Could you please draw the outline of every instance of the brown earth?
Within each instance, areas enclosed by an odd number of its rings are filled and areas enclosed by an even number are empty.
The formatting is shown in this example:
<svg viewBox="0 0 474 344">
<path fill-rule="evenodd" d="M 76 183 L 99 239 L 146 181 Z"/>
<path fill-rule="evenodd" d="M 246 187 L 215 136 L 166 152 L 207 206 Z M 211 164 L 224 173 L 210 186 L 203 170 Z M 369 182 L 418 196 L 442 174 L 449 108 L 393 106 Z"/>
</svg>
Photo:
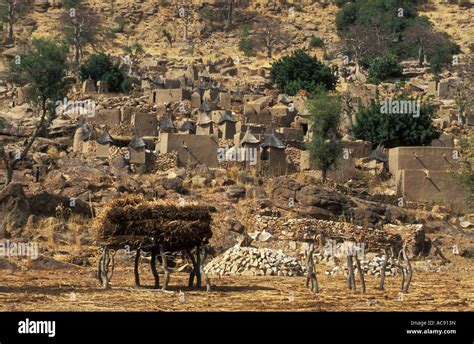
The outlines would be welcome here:
<svg viewBox="0 0 474 344">
<path fill-rule="evenodd" d="M 145 288 L 134 288 L 133 283 L 133 270 L 129 267 L 117 269 L 112 279 L 111 290 L 100 290 L 92 268 L 48 271 L 9 272 L 5 270 L 1 271 L 2 279 L 0 286 L 0 311 L 284 311 L 474 311 L 474 276 L 472 264 L 467 259 L 458 257 L 452 262 L 456 265 L 451 270 L 438 273 L 415 271 L 410 291 L 401 298 L 399 291 L 400 277 L 387 277 L 385 291 L 377 290 L 378 278 L 366 275 L 367 294 L 349 292 L 346 286 L 346 279 L 342 276 L 329 276 L 319 273 L 319 282 L 322 289 L 321 294 L 313 294 L 305 288 L 305 277 L 226 277 L 210 276 L 214 287 L 211 292 L 191 290 L 185 287 L 187 280 L 187 274 L 181 273 L 172 274 L 169 292 Z M 150 271 L 144 267 L 142 275 L 142 284 L 151 286 L 153 284 Z"/>
</svg>

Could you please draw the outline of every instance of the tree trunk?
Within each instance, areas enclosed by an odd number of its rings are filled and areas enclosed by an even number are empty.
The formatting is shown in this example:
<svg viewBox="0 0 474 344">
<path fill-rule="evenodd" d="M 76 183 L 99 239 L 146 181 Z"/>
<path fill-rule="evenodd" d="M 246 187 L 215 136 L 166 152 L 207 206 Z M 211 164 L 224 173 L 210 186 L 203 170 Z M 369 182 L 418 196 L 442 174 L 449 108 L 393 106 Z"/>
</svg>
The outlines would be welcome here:
<svg viewBox="0 0 474 344">
<path fill-rule="evenodd" d="M 420 46 L 418 52 L 418 63 L 420 67 L 422 67 L 424 63 L 424 50 L 423 46 Z"/>
<path fill-rule="evenodd" d="M 6 174 L 5 179 L 5 187 L 11 183 L 13 178 L 13 172 L 16 167 L 17 163 L 23 160 L 27 155 L 43 127 L 47 111 L 46 103 L 46 99 L 43 99 L 42 104 L 42 114 L 39 123 L 27 145 L 21 153 L 19 158 L 15 158 L 12 162 L 8 156 L 8 153 L 4 152 L 4 156 L 3 159 L 5 163 L 5 170 Z"/>
<path fill-rule="evenodd" d="M 13 2 L 9 2 L 8 4 L 7 13 L 7 40 L 9 41 L 13 41 L 13 27 L 15 19 L 15 6 Z"/>
<path fill-rule="evenodd" d="M 324 169 L 322 171 L 322 183 L 326 183 L 327 179 L 327 171 L 328 170 Z"/>
<path fill-rule="evenodd" d="M 139 269 L 140 255 L 140 249 L 139 247 L 136 251 L 136 254 L 134 262 L 134 270 L 135 286 L 139 287 L 140 285 Z"/>
<path fill-rule="evenodd" d="M 8 20 L 7 23 L 7 40 L 11 42 L 12 40 L 13 42 L 13 24 L 11 20 Z"/>
<path fill-rule="evenodd" d="M 386 273 L 386 269 L 388 261 L 388 253 L 386 249 L 384 249 L 384 259 L 383 264 L 381 269 L 380 284 L 379 288 L 380 290 L 384 290 L 384 285 Z"/>
<path fill-rule="evenodd" d="M 233 0 L 229 0 L 228 15 L 227 27 L 230 28 L 232 24 L 233 20 Z"/>
</svg>

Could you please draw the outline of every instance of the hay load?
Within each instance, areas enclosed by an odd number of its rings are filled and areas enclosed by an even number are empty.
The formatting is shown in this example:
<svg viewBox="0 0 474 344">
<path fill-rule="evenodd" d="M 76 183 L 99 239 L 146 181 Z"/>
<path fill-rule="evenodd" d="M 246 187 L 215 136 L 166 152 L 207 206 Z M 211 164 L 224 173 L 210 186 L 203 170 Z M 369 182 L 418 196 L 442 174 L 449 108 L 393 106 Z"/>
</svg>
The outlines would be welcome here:
<svg viewBox="0 0 474 344">
<path fill-rule="evenodd" d="M 95 221 L 96 237 L 96 242 L 109 245 L 134 245 L 146 243 L 156 245 L 163 245 L 166 251 L 177 251 L 191 249 L 200 244 L 207 244 L 212 235 L 210 226 L 212 219 L 210 213 L 216 211 L 213 207 L 191 203 L 176 204 L 168 201 L 148 201 L 141 197 L 128 197 L 123 199 L 114 200 L 107 204 Z"/>
</svg>

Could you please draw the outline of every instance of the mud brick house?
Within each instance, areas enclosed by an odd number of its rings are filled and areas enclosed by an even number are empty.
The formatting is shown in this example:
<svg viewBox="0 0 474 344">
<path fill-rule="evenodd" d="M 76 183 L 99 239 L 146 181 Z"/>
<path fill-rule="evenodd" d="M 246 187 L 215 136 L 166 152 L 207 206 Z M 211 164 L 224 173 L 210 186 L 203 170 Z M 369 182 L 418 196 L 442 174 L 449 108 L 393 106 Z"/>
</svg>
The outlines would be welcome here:
<svg viewBox="0 0 474 344">
<path fill-rule="evenodd" d="M 212 168 L 218 167 L 217 151 L 218 147 L 218 143 L 216 138 L 212 136 L 198 135 L 164 133 L 160 135 L 159 141 L 156 146 L 156 150 L 161 154 L 173 152 L 178 152 L 178 164 L 181 166 L 191 166 L 205 164 L 207 167 Z"/>
<path fill-rule="evenodd" d="M 181 88 L 176 88 L 174 89 L 156 89 L 151 91 L 150 98 L 150 104 L 156 104 L 171 103 L 180 102 L 184 100 L 191 100 L 191 94 L 188 90 Z"/>
<path fill-rule="evenodd" d="M 464 197 L 460 197 L 460 195 L 467 195 L 465 188 L 456 179 L 453 173 L 459 168 L 459 161 L 460 157 L 457 149 L 448 147 L 398 147 L 389 150 L 389 169 L 396 181 L 398 193 L 408 201 L 433 202 L 450 205 L 455 209 L 462 209 L 466 207 L 466 202 Z"/>
<path fill-rule="evenodd" d="M 113 108 L 111 109 L 102 109 L 98 111 L 97 111 L 95 116 L 92 120 L 95 124 L 100 126 L 101 125 L 105 126 L 112 127 L 119 125 L 121 121 L 121 113 L 119 108 Z"/>
<path fill-rule="evenodd" d="M 140 136 L 158 136 L 158 120 L 156 115 L 152 113 L 146 113 L 148 114 L 140 113 L 135 113 L 132 117 L 132 123 L 136 133 Z"/>
<path fill-rule="evenodd" d="M 92 93 L 96 93 L 97 91 L 96 85 L 94 81 L 92 79 L 88 79 L 84 81 L 82 85 L 82 92 L 83 94 Z"/>
</svg>

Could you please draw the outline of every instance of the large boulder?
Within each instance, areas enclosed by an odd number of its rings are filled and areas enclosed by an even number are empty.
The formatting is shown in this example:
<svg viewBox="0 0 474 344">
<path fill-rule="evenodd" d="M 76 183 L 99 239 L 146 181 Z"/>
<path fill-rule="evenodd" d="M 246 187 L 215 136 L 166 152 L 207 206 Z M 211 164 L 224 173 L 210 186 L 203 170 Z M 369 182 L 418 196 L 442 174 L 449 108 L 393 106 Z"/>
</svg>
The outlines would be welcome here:
<svg viewBox="0 0 474 344">
<path fill-rule="evenodd" d="M 66 209 L 70 209 L 69 213 L 81 215 L 87 217 L 92 217 L 92 212 L 88 204 L 78 199 L 73 199 L 63 196 L 55 195 L 45 192 L 33 195 L 25 195 L 22 183 L 11 183 L 0 192 L 0 218 L 2 219 L 0 236 L 7 237 L 15 237 L 21 235 L 22 230 L 27 223 L 30 216 L 34 215 L 38 217 L 48 217 L 55 216 L 57 208 L 61 206 Z"/>
</svg>

